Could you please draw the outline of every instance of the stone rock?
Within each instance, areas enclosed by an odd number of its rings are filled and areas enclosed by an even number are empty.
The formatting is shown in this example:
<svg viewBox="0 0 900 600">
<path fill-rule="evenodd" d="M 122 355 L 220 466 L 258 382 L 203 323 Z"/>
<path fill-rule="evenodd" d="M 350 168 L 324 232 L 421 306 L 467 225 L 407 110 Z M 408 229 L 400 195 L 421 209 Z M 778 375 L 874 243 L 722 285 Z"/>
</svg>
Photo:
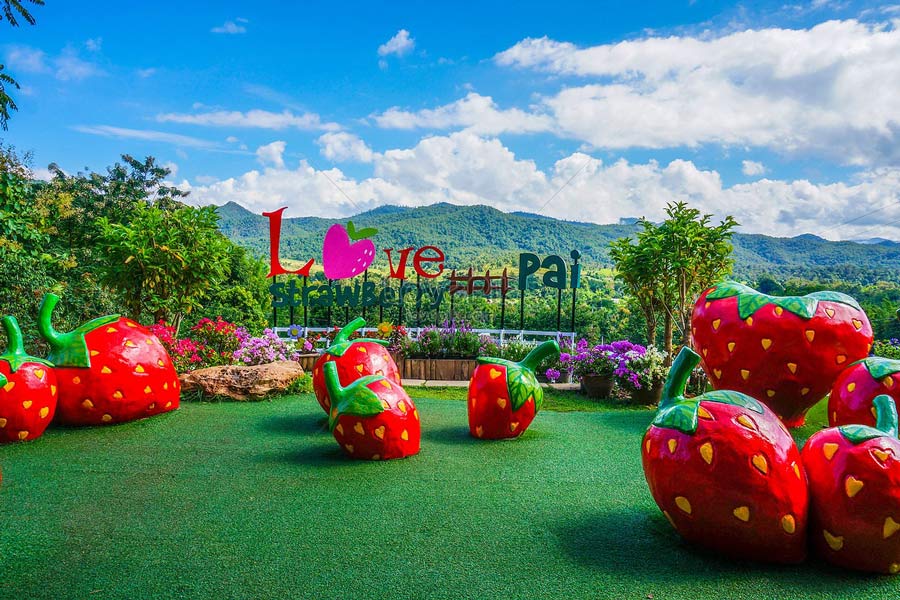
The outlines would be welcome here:
<svg viewBox="0 0 900 600">
<path fill-rule="evenodd" d="M 183 392 L 200 391 L 207 396 L 223 396 L 238 400 L 258 400 L 270 394 L 285 390 L 305 373 L 299 363 L 292 361 L 280 361 L 261 365 L 235 365 L 208 367 L 179 375 Z"/>
</svg>

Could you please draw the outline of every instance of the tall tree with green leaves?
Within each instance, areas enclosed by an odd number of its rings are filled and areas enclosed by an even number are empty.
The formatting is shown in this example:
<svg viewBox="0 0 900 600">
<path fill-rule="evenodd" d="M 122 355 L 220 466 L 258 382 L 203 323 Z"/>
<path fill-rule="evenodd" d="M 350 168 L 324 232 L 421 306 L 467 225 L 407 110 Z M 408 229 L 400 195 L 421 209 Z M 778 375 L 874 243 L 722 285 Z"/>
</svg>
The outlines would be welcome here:
<svg viewBox="0 0 900 600">
<path fill-rule="evenodd" d="M 120 292 L 131 317 L 138 321 L 145 312 L 152 314 L 155 320 L 164 319 L 177 325 L 183 317 L 203 305 L 203 301 L 217 288 L 229 271 L 229 250 L 232 244 L 217 230 L 218 217 L 215 206 L 196 208 L 186 206 L 172 210 L 142 202 L 134 208 L 128 223 L 114 222 L 104 216 L 97 221 L 101 232 L 100 241 L 105 250 L 100 272 L 102 281 Z"/>
<path fill-rule="evenodd" d="M 640 306 L 647 322 L 648 343 L 655 343 L 657 325 L 662 321 L 664 334 L 663 347 L 671 359 L 674 348 L 674 333 L 679 332 L 679 345 L 689 342 L 691 312 L 695 300 L 703 290 L 729 274 L 733 265 L 731 239 L 734 228 L 739 224 L 729 215 L 717 225 L 712 224 L 712 215 L 704 214 L 682 202 L 667 204 L 665 221 L 658 225 L 645 220 L 641 222 L 642 230 L 634 241 L 630 238 L 623 238 L 611 243 L 610 250 L 617 269 L 617 275 Z"/>
</svg>

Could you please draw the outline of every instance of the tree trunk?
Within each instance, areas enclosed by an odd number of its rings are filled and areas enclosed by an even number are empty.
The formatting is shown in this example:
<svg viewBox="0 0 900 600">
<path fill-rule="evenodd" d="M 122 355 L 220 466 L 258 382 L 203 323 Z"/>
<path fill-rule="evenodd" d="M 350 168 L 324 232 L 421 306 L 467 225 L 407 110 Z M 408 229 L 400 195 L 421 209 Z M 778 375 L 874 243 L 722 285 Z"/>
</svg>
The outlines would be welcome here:
<svg viewBox="0 0 900 600">
<path fill-rule="evenodd" d="M 666 355 L 666 359 L 665 366 L 669 367 L 672 363 L 673 337 L 673 319 L 671 314 L 667 313 L 665 317 L 664 326 L 664 348 Z"/>
</svg>

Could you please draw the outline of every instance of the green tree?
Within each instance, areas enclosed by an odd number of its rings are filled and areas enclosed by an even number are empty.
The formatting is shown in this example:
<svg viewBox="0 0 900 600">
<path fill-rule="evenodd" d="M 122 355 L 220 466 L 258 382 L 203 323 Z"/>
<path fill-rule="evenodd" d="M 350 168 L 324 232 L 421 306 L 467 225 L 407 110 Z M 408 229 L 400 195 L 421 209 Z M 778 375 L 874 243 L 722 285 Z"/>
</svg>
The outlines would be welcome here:
<svg viewBox="0 0 900 600">
<path fill-rule="evenodd" d="M 230 242 L 218 231 L 216 208 L 211 206 L 201 208 L 183 207 L 172 210 L 141 202 L 134 207 L 128 223 L 113 222 L 107 216 L 97 220 L 100 231 L 100 241 L 105 249 L 103 262 L 100 268 L 101 280 L 119 291 L 132 318 L 138 321 L 145 312 L 152 314 L 154 319 L 164 319 L 178 324 L 183 316 L 202 306 L 203 300 L 209 296 L 211 290 L 216 290 L 228 272 Z"/>
<path fill-rule="evenodd" d="M 730 273 L 733 263 L 730 239 L 738 223 L 729 215 L 718 225 L 711 225 L 712 216 L 689 207 L 683 202 L 669 203 L 666 209 L 667 219 L 658 225 L 643 219 L 635 244 L 630 238 L 622 238 L 611 243 L 610 252 L 617 269 L 617 276 L 624 282 L 629 293 L 634 297 L 645 316 L 648 343 L 655 343 L 657 323 L 662 319 L 664 335 L 663 348 L 672 359 L 675 330 L 680 334 L 680 343 L 687 343 L 690 329 L 690 317 L 694 301 L 704 289 Z"/>
</svg>

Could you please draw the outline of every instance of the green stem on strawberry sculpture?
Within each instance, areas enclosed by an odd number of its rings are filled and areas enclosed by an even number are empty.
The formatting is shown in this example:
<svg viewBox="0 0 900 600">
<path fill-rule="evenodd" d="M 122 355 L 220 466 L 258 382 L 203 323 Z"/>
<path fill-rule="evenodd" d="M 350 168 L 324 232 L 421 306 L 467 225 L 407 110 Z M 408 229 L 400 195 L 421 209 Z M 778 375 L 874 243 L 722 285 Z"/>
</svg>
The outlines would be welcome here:
<svg viewBox="0 0 900 600">
<path fill-rule="evenodd" d="M 530 351 L 526 357 L 519 362 L 493 357 L 478 357 L 476 361 L 478 365 L 497 365 L 506 367 L 507 385 L 512 410 L 515 411 L 522 407 L 529 399 L 533 399 L 536 413 L 541 409 L 543 398 L 543 390 L 535 375 L 535 369 L 546 359 L 552 356 L 559 357 L 560 351 L 558 343 L 554 340 L 547 340 Z"/>
<path fill-rule="evenodd" d="M 522 360 L 518 362 L 519 366 L 533 372 L 537 369 L 544 360 L 552 356 L 559 357 L 560 353 L 560 348 L 558 344 L 555 340 L 547 340 L 530 351 Z"/>
<path fill-rule="evenodd" d="M 385 340 L 381 340 L 372 338 L 359 338 L 350 340 L 350 336 L 366 325 L 366 321 L 362 317 L 358 317 L 346 325 L 336 334 L 332 345 L 327 348 L 326 352 L 331 355 L 336 356 L 342 356 L 350 347 L 354 343 L 375 343 L 386 347 L 390 344 Z"/>
<path fill-rule="evenodd" d="M 384 412 L 384 406 L 377 394 L 367 387 L 372 383 L 387 379 L 377 374 L 360 378 L 345 387 L 341 386 L 335 361 L 328 361 L 323 367 L 325 383 L 330 399 L 331 407 L 329 414 L 329 429 L 333 431 L 340 416 L 346 414 L 358 416 L 373 416 Z"/>
<path fill-rule="evenodd" d="M 49 366 L 54 366 L 49 361 L 31 356 L 26 353 L 24 347 L 24 342 L 21 330 L 15 317 L 10 315 L 2 317 L 2 325 L 6 334 L 8 343 L 6 351 L 0 355 L 0 360 L 5 360 L 10 366 L 11 373 L 15 373 L 23 364 L 28 362 L 39 363 Z"/>
<path fill-rule="evenodd" d="M 743 407 L 762 415 L 766 411 L 761 404 L 751 397 L 736 391 L 726 390 L 712 391 L 695 398 L 685 398 L 685 390 L 692 371 L 700 362 L 700 356 L 688 347 L 683 347 L 675 359 L 667 377 L 658 412 L 651 425 L 664 428 L 675 429 L 691 435 L 697 430 L 700 401 L 711 402 Z"/>
<path fill-rule="evenodd" d="M 882 437 L 897 438 L 900 431 L 898 424 L 898 417 L 897 408 L 893 398 L 887 395 L 879 395 L 872 401 L 876 417 L 876 423 L 875 428 L 863 425 L 847 425 L 837 428 L 842 435 L 853 444 L 859 444 L 866 441 Z"/>
<path fill-rule="evenodd" d="M 60 299 L 57 295 L 49 293 L 44 296 L 39 309 L 37 327 L 40 334 L 46 341 L 51 349 L 47 359 L 58 367 L 80 367 L 87 368 L 91 366 L 90 355 L 85 336 L 97 328 L 114 322 L 119 319 L 119 315 L 110 315 L 94 319 L 85 323 L 68 333 L 63 333 L 56 331 L 52 324 L 52 314 Z"/>
</svg>

